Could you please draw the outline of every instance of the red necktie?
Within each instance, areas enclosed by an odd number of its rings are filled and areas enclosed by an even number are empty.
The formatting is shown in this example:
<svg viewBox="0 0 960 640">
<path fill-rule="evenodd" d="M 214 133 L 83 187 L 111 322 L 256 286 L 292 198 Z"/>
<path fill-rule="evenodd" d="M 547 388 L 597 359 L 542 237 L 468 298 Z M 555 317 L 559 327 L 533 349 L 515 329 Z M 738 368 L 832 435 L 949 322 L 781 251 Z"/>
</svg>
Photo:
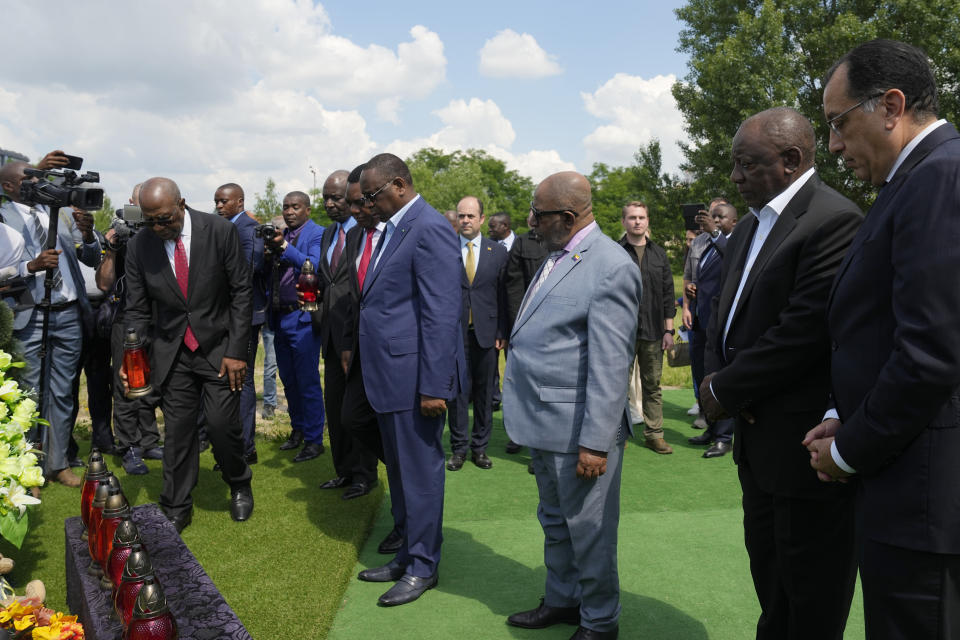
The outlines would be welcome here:
<svg viewBox="0 0 960 640">
<path fill-rule="evenodd" d="M 345 239 L 345 233 L 341 225 L 338 232 L 337 242 L 334 248 L 331 258 L 331 265 L 330 263 L 331 272 L 335 271 L 338 265 L 344 247 Z"/>
<path fill-rule="evenodd" d="M 367 230 L 367 234 L 365 244 L 358 269 L 358 279 L 360 289 L 362 293 L 365 278 L 371 259 L 373 247 L 373 235 L 376 230 L 375 228 Z"/>
<path fill-rule="evenodd" d="M 176 243 L 174 257 L 176 279 L 184 297 L 186 300 L 188 288 L 188 264 L 184 245 L 182 241 L 182 237 L 178 237 Z M 191 352 L 198 348 L 199 344 L 192 330 L 188 324 L 184 337 L 184 343 Z"/>
</svg>

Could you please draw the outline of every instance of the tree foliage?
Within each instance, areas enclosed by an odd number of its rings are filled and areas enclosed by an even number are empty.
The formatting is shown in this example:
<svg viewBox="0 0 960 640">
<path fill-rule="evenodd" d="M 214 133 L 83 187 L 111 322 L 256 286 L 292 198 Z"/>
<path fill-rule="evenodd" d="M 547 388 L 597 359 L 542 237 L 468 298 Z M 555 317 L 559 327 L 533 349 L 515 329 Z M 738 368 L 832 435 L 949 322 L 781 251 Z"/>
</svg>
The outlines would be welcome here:
<svg viewBox="0 0 960 640">
<path fill-rule="evenodd" d="M 104 195 L 101 208 L 97 211 L 93 212 L 94 218 L 94 228 L 102 232 L 106 232 L 110 225 L 114 217 L 115 213 L 111 200 L 108 195 Z"/>
<path fill-rule="evenodd" d="M 282 204 L 276 189 L 276 183 L 271 177 L 267 178 L 263 197 L 258 193 L 254 194 L 255 202 L 253 212 L 259 222 L 264 223 L 268 222 L 275 217 L 280 216 L 282 212 Z"/>
<path fill-rule="evenodd" d="M 690 55 L 689 74 L 674 86 L 673 93 L 684 117 L 691 144 L 685 148 L 685 167 L 707 191 L 729 191 L 730 145 L 738 126 L 747 116 L 770 107 L 783 105 L 796 108 L 814 123 L 818 137 L 817 167 L 824 180 L 866 207 L 874 197 L 871 188 L 853 177 L 827 149 L 828 131 L 822 112 L 822 76 L 838 58 L 860 43 L 880 37 L 902 40 L 922 48 L 930 57 L 937 76 L 942 117 L 955 122 L 960 106 L 957 90 L 960 79 L 960 0 L 888 0 L 881 3 L 858 0 L 691 0 L 675 13 L 686 26 L 681 32 L 678 50 Z"/>
<path fill-rule="evenodd" d="M 438 211 L 455 210 L 460 199 L 469 195 L 475 196 L 483 201 L 485 216 L 504 210 L 510 214 L 514 230 L 525 229 L 534 187 L 532 179 L 520 175 L 516 170 L 508 170 L 505 163 L 481 150 L 474 149 L 444 153 L 438 149 L 426 148 L 418 151 L 406 160 L 411 172 L 415 189 Z"/>
</svg>

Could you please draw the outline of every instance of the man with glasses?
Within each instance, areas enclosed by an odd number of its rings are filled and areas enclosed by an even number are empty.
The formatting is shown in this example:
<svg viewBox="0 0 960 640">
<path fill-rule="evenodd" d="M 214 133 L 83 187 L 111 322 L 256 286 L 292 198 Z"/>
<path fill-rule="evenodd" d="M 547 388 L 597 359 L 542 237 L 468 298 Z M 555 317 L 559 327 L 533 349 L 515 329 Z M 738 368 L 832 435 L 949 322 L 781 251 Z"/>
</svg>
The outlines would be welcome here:
<svg viewBox="0 0 960 640">
<path fill-rule="evenodd" d="M 956 280 L 960 265 L 957 218 L 960 209 L 960 135 L 953 125 L 938 117 L 938 89 L 927 55 L 915 46 L 888 40 L 873 40 L 851 50 L 826 73 L 822 107 L 831 129 L 829 146 L 857 176 L 880 190 L 828 294 L 827 319 L 831 350 L 831 385 L 835 410 L 806 436 L 812 463 L 824 480 L 860 477 L 857 497 L 859 560 L 867 638 L 956 638 L 960 624 L 960 466 L 957 461 L 960 444 L 960 293 Z"/>
<path fill-rule="evenodd" d="M 241 393 L 246 373 L 252 303 L 250 266 L 242 252 L 236 227 L 222 217 L 187 210 L 176 183 L 166 178 L 153 178 L 143 183 L 139 197 L 146 229 L 139 232 L 128 243 L 126 265 L 127 302 L 126 321 L 141 336 L 150 336 L 151 383 L 158 388 L 165 421 L 165 439 L 160 506 L 179 532 L 192 522 L 192 490 L 197 483 L 199 462 L 198 413 L 203 408 L 209 438 L 224 480 L 231 488 L 230 516 L 236 521 L 248 520 L 253 510 L 252 473 L 243 456 L 244 448 L 239 410 Z M 120 374 L 126 387 L 126 371 Z"/>
<path fill-rule="evenodd" d="M 831 281 L 863 217 L 856 205 L 819 180 L 814 168 L 815 136 L 811 123 L 794 109 L 778 107 L 755 114 L 742 123 L 733 139 L 731 179 L 752 212 L 736 225 L 726 245 L 720 289 L 707 329 L 704 378 L 700 387 L 700 405 L 709 421 L 734 417 L 734 454 L 743 495 L 745 543 L 761 611 L 757 627 L 757 639 L 842 639 L 857 576 L 853 553 L 852 485 L 821 484 L 809 470 L 809 457 L 799 443 L 810 426 L 821 418 L 829 397 L 829 343 L 826 336 L 825 309 Z"/>
<path fill-rule="evenodd" d="M 441 528 L 445 478 L 442 436 L 447 401 L 453 399 L 465 384 L 463 341 L 460 328 L 461 288 L 457 274 L 461 268 L 459 246 L 445 219 L 415 192 L 408 166 L 393 154 L 379 154 L 368 162 L 359 179 L 364 201 L 387 226 L 368 258 L 359 305 L 358 346 L 366 395 L 379 421 L 391 491 L 403 543 L 395 558 L 384 566 L 359 572 L 359 580 L 397 583 L 379 598 L 380 605 L 391 606 L 409 603 L 437 584 L 442 536 Z"/>
<path fill-rule="evenodd" d="M 579 626 L 572 640 L 615 640 L 621 608 L 616 555 L 622 455 L 630 427 L 627 405 L 627 380 L 634 353 L 642 277 L 623 250 L 603 233 L 593 218 L 590 184 L 584 176 L 570 171 L 551 175 L 536 188 L 532 208 L 533 226 L 541 232 L 549 254 L 525 295 L 509 339 L 512 348 L 504 374 L 503 406 L 505 427 L 512 441 L 530 447 L 539 494 L 538 517 L 544 531 L 545 594 L 537 608 L 509 616 L 508 625 L 526 628 L 542 628 L 560 623 Z"/>
</svg>

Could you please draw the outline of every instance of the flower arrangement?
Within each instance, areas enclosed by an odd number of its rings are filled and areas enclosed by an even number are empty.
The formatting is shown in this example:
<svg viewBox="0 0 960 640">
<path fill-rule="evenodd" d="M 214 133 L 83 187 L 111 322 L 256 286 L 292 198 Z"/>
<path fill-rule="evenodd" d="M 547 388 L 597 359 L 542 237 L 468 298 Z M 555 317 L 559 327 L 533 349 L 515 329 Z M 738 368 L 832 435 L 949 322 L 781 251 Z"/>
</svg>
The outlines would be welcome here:
<svg viewBox="0 0 960 640">
<path fill-rule="evenodd" d="M 13 601 L 0 611 L 0 630 L 5 630 L 10 638 L 18 640 L 81 640 L 85 638 L 83 627 L 77 620 L 77 616 L 65 615 L 46 608 L 30 599 Z"/>
<path fill-rule="evenodd" d="M 15 362 L 7 352 L 0 350 L 0 535 L 19 549 L 28 530 L 27 507 L 40 503 L 39 499 L 29 493 L 29 488 L 43 485 L 43 474 L 31 442 L 26 436 L 26 431 L 37 423 L 48 424 L 39 418 L 36 402 L 20 389 L 17 382 L 7 376 L 8 369 L 23 367 L 23 362 Z"/>
</svg>

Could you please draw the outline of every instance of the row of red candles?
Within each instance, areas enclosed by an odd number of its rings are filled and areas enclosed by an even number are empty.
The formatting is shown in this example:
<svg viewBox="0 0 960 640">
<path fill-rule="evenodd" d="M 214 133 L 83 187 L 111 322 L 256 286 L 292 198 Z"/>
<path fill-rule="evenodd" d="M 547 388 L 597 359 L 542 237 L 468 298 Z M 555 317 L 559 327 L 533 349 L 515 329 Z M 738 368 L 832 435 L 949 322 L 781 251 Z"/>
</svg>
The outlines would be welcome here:
<svg viewBox="0 0 960 640">
<path fill-rule="evenodd" d="M 115 614 L 124 626 L 123 640 L 177 640 L 177 627 L 153 570 L 146 548 L 131 517 L 131 508 L 121 489 L 118 478 L 108 470 L 100 452 L 94 448 L 90 456 L 81 491 L 81 519 L 86 529 L 85 534 L 91 559 L 88 574 L 100 578 L 100 587 L 111 590 Z"/>
</svg>

